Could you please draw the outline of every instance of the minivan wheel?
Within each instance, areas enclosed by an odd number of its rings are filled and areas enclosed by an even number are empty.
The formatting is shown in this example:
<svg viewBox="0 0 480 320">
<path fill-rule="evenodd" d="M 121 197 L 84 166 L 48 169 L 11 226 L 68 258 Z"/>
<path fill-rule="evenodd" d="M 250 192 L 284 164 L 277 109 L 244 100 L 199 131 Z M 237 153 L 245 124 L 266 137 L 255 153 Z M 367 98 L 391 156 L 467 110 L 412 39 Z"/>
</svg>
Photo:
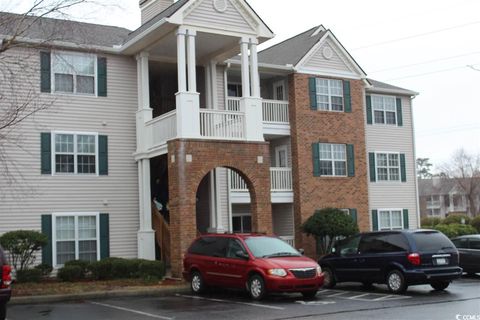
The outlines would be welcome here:
<svg viewBox="0 0 480 320">
<path fill-rule="evenodd" d="M 193 271 L 191 277 L 191 289 L 194 294 L 199 294 L 204 292 L 206 287 L 202 275 L 197 271 Z"/>
<path fill-rule="evenodd" d="M 266 292 L 265 283 L 262 277 L 258 275 L 254 275 L 249 278 L 248 283 L 248 289 L 250 297 L 254 300 L 260 300 L 265 296 Z"/>
<path fill-rule="evenodd" d="M 317 294 L 317 290 L 313 290 L 315 291 L 307 291 L 301 292 L 301 293 L 305 299 L 311 299 L 315 298 Z"/>
<path fill-rule="evenodd" d="M 327 288 L 331 288 L 335 287 L 336 283 L 335 277 L 332 270 L 330 268 L 326 267 L 324 269 L 323 267 L 324 281 L 323 287 Z"/>
<path fill-rule="evenodd" d="M 6 312 L 7 306 L 6 308 L 6 303 L 0 303 L 0 320 L 5 320 L 6 316 Z"/>
<path fill-rule="evenodd" d="M 450 282 L 448 281 L 436 281 L 431 283 L 432 288 L 436 291 L 440 291 L 444 290 L 449 286 Z"/>
<path fill-rule="evenodd" d="M 388 288 L 392 293 L 402 293 L 406 291 L 408 286 L 407 285 L 403 273 L 398 270 L 392 270 L 392 271 L 388 273 L 386 280 Z"/>
</svg>

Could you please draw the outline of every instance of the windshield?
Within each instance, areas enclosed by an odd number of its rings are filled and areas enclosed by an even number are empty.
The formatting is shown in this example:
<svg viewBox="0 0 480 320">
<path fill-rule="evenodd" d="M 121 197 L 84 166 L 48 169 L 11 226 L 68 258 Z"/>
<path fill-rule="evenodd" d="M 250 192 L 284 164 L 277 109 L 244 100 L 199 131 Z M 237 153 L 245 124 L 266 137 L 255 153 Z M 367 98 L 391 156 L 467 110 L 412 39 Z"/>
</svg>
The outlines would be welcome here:
<svg viewBox="0 0 480 320">
<path fill-rule="evenodd" d="M 414 240 L 416 244 L 418 251 L 435 251 L 449 249 L 453 249 L 455 248 L 452 242 L 443 234 L 438 232 L 432 231 L 426 232 L 416 232 L 412 234 Z"/>
<path fill-rule="evenodd" d="M 297 257 L 302 255 L 298 251 L 285 242 L 277 238 L 267 237 L 250 237 L 245 240 L 248 247 L 254 256 L 258 258 L 282 257 L 289 256 L 295 256 Z"/>
</svg>

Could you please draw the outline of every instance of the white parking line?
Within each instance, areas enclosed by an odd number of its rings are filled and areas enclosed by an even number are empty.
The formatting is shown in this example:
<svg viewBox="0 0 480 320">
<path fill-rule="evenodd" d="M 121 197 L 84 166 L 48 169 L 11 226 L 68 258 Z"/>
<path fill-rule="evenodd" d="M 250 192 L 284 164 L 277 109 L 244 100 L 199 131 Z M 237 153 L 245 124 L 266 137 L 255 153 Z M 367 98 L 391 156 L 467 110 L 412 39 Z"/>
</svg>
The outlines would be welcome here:
<svg viewBox="0 0 480 320">
<path fill-rule="evenodd" d="M 356 299 L 361 298 L 370 294 L 371 293 L 363 293 L 365 294 L 356 295 L 356 296 L 348 297 L 345 299 Z"/>
<path fill-rule="evenodd" d="M 277 310 L 285 310 L 285 308 L 281 307 L 266 305 L 263 304 L 251 303 L 234 301 L 219 299 L 208 298 L 197 296 L 186 295 L 176 294 L 177 297 L 179 297 L 191 299 L 203 300 L 216 302 L 223 303 L 232 303 L 251 306 L 270 309 Z"/>
<path fill-rule="evenodd" d="M 407 299 L 412 298 L 412 296 L 408 296 L 392 295 L 385 295 L 387 296 L 380 297 L 373 300 L 371 301 L 381 301 L 392 300 L 396 300 Z"/>
<path fill-rule="evenodd" d="M 175 318 L 166 317 L 145 312 L 127 308 L 122 307 L 113 305 L 96 302 L 90 301 L 86 301 L 91 304 L 102 306 L 108 308 L 115 309 L 128 312 L 137 314 L 157 319 L 172 320 Z"/>
<path fill-rule="evenodd" d="M 336 297 L 342 299 L 361 301 L 372 302 L 388 301 L 395 300 L 400 300 L 413 298 L 411 296 L 386 294 L 373 292 L 368 292 L 348 291 L 325 289 L 322 290 L 319 290 L 319 295 L 327 297 Z M 352 294 L 354 296 L 345 296 Z"/>
</svg>

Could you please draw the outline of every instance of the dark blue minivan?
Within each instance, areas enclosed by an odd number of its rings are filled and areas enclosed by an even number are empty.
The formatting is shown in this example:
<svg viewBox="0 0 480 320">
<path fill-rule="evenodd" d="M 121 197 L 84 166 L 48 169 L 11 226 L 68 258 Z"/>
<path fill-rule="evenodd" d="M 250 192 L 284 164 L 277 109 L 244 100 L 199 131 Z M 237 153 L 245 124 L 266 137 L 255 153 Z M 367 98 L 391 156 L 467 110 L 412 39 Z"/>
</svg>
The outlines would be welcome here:
<svg viewBox="0 0 480 320">
<path fill-rule="evenodd" d="M 325 275 L 324 287 L 331 288 L 338 282 L 362 282 L 367 288 L 375 283 L 380 284 L 386 284 L 392 293 L 404 293 L 410 285 L 430 284 L 436 290 L 443 290 L 447 288 L 452 280 L 459 278 L 462 274 L 462 270 L 459 266 L 459 253 L 453 243 L 442 233 L 432 230 L 403 230 L 401 231 L 382 231 L 359 234 L 339 241 L 335 244 L 330 254 L 320 259 L 319 263 Z"/>
</svg>

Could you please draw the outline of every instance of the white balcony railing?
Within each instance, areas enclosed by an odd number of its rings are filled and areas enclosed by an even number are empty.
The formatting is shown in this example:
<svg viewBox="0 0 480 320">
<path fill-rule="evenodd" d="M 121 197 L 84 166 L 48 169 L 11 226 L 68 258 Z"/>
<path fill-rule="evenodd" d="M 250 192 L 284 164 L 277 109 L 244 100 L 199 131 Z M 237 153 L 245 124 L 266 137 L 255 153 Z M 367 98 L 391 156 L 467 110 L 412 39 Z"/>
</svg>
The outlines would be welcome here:
<svg viewBox="0 0 480 320">
<path fill-rule="evenodd" d="M 200 134 L 202 137 L 223 139 L 238 140 L 245 139 L 245 115 L 240 112 L 206 109 L 200 109 Z"/>
<path fill-rule="evenodd" d="M 229 170 L 230 174 L 230 187 L 231 191 L 236 192 L 248 192 L 248 188 L 247 185 L 241 176 L 236 172 L 232 170 Z"/>
<path fill-rule="evenodd" d="M 262 103 L 263 119 L 264 122 L 283 124 L 289 124 L 289 102 L 287 101 L 268 100 L 264 99 Z"/>
<path fill-rule="evenodd" d="M 228 97 L 227 102 L 227 110 L 230 111 L 240 111 L 240 99 L 242 98 L 234 97 Z"/>
<path fill-rule="evenodd" d="M 279 238 L 286 242 L 293 247 L 295 246 L 294 236 L 280 236 Z"/>
<path fill-rule="evenodd" d="M 271 180 L 271 191 L 277 192 L 288 191 L 292 191 L 293 189 L 292 178 L 292 169 L 290 168 L 270 168 Z"/>
<path fill-rule="evenodd" d="M 177 135 L 176 110 L 167 113 L 153 119 L 147 122 L 146 125 L 147 131 L 149 131 L 151 135 L 152 147 L 159 146 L 176 137 Z"/>
</svg>

